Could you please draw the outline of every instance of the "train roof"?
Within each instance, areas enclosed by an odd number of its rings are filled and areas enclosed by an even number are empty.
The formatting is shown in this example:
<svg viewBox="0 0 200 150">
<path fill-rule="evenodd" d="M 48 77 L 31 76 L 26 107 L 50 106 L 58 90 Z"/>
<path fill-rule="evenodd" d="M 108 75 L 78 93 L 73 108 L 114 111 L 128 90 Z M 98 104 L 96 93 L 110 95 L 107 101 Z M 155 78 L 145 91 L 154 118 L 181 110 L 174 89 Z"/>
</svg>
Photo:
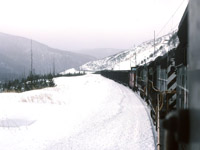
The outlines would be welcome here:
<svg viewBox="0 0 200 150">
<path fill-rule="evenodd" d="M 181 45 L 186 45 L 188 41 L 188 37 L 187 39 L 188 35 L 188 5 L 185 11 L 179 24 L 178 30 L 178 34 L 177 32 L 180 42 Z"/>
<path fill-rule="evenodd" d="M 187 56 L 188 40 L 188 14 L 189 16 L 188 11 L 188 5 L 187 7 L 180 22 L 178 32 L 178 37 L 180 42 L 176 50 L 176 66 L 180 65 L 181 64 L 185 65 L 186 67 L 187 63 Z"/>
</svg>

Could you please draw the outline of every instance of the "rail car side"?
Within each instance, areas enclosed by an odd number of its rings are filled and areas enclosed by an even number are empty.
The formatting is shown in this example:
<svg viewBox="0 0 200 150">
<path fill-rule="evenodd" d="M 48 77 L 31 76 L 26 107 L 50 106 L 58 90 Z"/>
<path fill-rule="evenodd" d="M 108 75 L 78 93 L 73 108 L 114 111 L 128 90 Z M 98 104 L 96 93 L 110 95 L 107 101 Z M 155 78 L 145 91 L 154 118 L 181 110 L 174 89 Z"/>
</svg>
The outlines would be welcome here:
<svg viewBox="0 0 200 150">
<path fill-rule="evenodd" d="M 157 127 L 160 123 L 158 119 L 158 113 L 161 120 L 165 118 L 168 113 L 174 110 L 184 108 L 184 109 L 188 108 L 187 70 L 187 26 L 187 14 L 188 12 L 186 8 L 186 11 L 179 26 L 179 29 L 177 33 L 180 42 L 177 48 L 172 49 L 167 52 L 164 56 L 159 56 L 153 61 L 145 64 L 141 66 L 137 66 L 133 67 L 128 71 L 101 71 L 102 75 L 123 84 L 128 86 L 135 92 L 139 93 L 142 99 L 147 102 L 151 109 L 151 116 L 155 126 Z M 158 145 L 164 145 L 163 138 Z M 163 132 L 159 131 L 162 137 Z M 184 147 L 183 143 L 180 147 Z"/>
</svg>

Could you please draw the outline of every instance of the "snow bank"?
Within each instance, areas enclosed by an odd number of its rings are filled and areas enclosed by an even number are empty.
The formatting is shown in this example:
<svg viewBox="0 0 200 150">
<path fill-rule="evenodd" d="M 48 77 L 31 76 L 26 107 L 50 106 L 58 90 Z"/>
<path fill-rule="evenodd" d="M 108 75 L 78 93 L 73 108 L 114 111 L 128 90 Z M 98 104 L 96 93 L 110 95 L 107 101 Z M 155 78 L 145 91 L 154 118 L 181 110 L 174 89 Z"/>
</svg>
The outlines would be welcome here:
<svg viewBox="0 0 200 150">
<path fill-rule="evenodd" d="M 128 88 L 113 81 L 98 75 L 89 74 L 84 76 L 74 77 L 62 77 L 54 79 L 57 86 L 53 88 L 49 88 L 21 93 L 22 94 L 12 93 L 4 93 L 0 94 L 0 148 L 4 150 L 62 150 L 66 149 L 79 150 L 101 150 L 108 149 L 117 150 L 121 149 L 128 150 L 151 150 L 155 149 L 152 127 L 148 116 L 145 107 L 133 92 Z"/>
<path fill-rule="evenodd" d="M 70 69 L 69 69 L 65 71 L 60 73 L 62 75 L 70 74 L 74 74 L 83 73 L 83 71 L 77 71 L 76 69 L 72 68 Z"/>
</svg>

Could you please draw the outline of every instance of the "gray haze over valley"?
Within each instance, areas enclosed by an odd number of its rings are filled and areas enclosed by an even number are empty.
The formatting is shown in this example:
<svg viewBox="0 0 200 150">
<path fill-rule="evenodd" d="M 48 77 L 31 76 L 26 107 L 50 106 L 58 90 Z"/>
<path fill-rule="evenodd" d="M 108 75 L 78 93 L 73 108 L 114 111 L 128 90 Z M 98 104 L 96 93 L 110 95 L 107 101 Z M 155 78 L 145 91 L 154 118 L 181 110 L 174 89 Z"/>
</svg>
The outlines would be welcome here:
<svg viewBox="0 0 200 150">
<path fill-rule="evenodd" d="M 8 80 L 16 78 L 20 78 L 26 76 L 30 73 L 31 59 L 31 40 L 26 38 L 0 33 L 0 80 Z M 64 51 L 57 49 L 51 48 L 46 45 L 43 44 L 36 41 L 32 41 L 33 61 L 33 68 L 35 73 L 40 74 L 46 74 L 51 72 L 52 74 L 53 70 L 53 64 L 55 64 L 55 72 L 58 73 L 67 69 L 72 68 L 79 68 L 79 66 L 89 61 L 94 60 L 96 58 L 88 55 L 80 54 L 68 51 Z"/>
</svg>

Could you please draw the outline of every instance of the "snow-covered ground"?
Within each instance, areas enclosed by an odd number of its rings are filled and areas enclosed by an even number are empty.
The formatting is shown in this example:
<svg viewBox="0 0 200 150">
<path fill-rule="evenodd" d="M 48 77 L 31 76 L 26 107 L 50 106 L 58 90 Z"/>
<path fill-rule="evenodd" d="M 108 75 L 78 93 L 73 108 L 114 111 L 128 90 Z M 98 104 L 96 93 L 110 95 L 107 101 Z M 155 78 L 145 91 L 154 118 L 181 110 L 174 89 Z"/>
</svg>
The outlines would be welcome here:
<svg viewBox="0 0 200 150">
<path fill-rule="evenodd" d="M 5 150 L 90 150 L 155 150 L 155 144 L 151 124 L 146 109 L 146 107 L 130 89 L 122 85 L 98 75 L 89 74 L 81 77 L 61 77 L 55 79 L 56 87 L 26 92 L 20 94 L 14 93 L 0 93 L 0 149 Z"/>
</svg>

